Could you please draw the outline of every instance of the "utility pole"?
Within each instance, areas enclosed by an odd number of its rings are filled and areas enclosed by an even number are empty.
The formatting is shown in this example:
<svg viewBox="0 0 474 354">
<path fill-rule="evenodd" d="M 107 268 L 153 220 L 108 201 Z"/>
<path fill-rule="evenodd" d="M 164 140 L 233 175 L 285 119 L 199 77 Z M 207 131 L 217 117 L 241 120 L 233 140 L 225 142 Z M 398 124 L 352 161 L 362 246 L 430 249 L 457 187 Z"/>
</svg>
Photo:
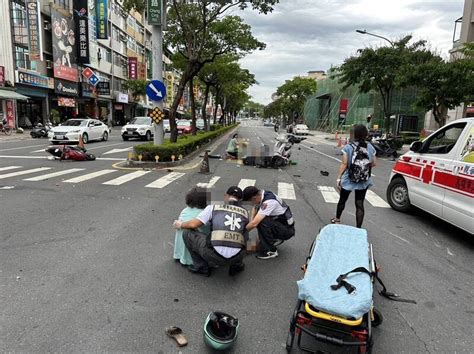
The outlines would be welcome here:
<svg viewBox="0 0 474 354">
<path fill-rule="evenodd" d="M 166 4 L 166 0 L 148 0 L 148 22 L 152 27 L 152 63 L 153 67 L 152 74 L 152 80 L 157 80 L 163 82 L 163 27 L 165 22 Z M 163 123 L 162 120 L 159 124 L 153 123 L 154 136 L 153 145 L 162 145 L 164 138 Z M 162 112 L 164 107 L 163 100 L 154 103 Z M 160 8 L 160 13 L 156 15 L 156 7 L 157 3 Z M 160 20 L 155 21 L 159 15 Z"/>
</svg>

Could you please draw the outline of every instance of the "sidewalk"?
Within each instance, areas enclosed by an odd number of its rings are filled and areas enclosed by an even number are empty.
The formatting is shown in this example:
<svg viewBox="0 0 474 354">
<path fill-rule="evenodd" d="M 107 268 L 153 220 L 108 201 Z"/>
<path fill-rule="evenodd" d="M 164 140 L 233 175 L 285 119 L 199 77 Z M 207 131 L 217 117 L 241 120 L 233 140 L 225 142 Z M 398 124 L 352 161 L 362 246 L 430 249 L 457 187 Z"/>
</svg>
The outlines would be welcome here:
<svg viewBox="0 0 474 354">
<path fill-rule="evenodd" d="M 28 140 L 32 140 L 32 138 L 30 134 L 30 130 L 26 130 L 26 128 L 22 134 L 19 134 L 15 132 L 17 131 L 11 132 L 13 133 L 9 136 L 6 135 L 2 133 L 0 133 L 0 144 L 4 142 L 19 141 Z"/>
</svg>

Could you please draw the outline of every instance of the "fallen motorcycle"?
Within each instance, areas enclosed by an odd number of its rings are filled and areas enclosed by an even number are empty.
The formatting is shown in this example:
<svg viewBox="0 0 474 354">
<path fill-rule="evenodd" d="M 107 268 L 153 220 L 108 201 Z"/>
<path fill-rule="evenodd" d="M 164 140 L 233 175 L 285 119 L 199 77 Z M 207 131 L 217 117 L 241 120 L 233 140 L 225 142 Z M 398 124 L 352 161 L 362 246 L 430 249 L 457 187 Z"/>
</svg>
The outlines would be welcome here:
<svg viewBox="0 0 474 354">
<path fill-rule="evenodd" d="M 83 161 L 91 161 L 97 159 L 93 154 L 87 153 L 86 149 L 76 146 L 63 145 L 59 146 L 51 146 L 44 150 L 54 156 L 54 158 L 60 160 Z"/>
<path fill-rule="evenodd" d="M 391 157 L 394 159 L 398 157 L 397 148 L 395 138 L 391 137 L 387 137 L 389 138 L 375 138 L 371 139 L 371 143 L 375 149 L 376 151 L 376 156 L 381 157 Z"/>
<path fill-rule="evenodd" d="M 263 145 L 260 154 L 255 156 L 245 156 L 243 159 L 243 165 L 256 166 L 266 168 L 268 167 L 273 168 L 278 168 L 289 164 L 291 155 L 291 149 L 294 144 L 297 144 L 306 139 L 306 137 L 299 137 L 295 135 L 291 134 L 281 134 L 277 136 L 273 154 L 272 156 L 269 152 L 269 149 L 267 145 Z"/>
</svg>

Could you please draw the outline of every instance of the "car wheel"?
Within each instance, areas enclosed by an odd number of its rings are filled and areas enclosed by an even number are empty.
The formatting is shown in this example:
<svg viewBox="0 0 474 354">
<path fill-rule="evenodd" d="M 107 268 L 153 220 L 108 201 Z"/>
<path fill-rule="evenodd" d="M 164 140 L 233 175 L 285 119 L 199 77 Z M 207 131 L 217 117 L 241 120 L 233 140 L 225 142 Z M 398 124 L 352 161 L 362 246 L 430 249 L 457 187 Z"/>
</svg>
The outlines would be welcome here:
<svg viewBox="0 0 474 354">
<path fill-rule="evenodd" d="M 392 208 L 398 211 L 403 212 L 407 212 L 411 207 L 409 196 L 408 188 L 405 181 L 402 177 L 397 177 L 392 180 L 387 188 L 387 198 L 388 202 Z"/>
<path fill-rule="evenodd" d="M 124 136 L 122 136 L 122 138 L 124 141 L 128 141 L 130 139 L 128 137 Z"/>
<path fill-rule="evenodd" d="M 56 141 L 54 141 L 50 142 L 54 145 L 58 145 L 60 143 Z"/>
<path fill-rule="evenodd" d="M 108 132 L 105 131 L 103 134 L 102 139 L 102 141 L 107 141 L 108 139 Z"/>
<path fill-rule="evenodd" d="M 88 135 L 87 133 L 83 133 L 82 138 L 83 143 L 86 144 L 88 143 Z"/>
<path fill-rule="evenodd" d="M 145 139 L 146 141 L 150 141 L 151 139 L 151 133 L 152 132 L 148 131 L 146 133 Z"/>
</svg>

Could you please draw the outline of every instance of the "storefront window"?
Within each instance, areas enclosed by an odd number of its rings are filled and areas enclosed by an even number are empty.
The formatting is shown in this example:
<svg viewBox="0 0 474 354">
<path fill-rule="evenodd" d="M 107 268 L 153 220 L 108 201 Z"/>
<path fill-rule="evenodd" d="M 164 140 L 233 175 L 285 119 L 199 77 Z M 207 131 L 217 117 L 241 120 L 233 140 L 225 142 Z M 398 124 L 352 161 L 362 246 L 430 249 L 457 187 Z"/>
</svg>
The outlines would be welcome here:
<svg viewBox="0 0 474 354">
<path fill-rule="evenodd" d="M 69 0 L 54 0 L 54 3 L 59 6 L 67 10 L 69 10 Z"/>
<path fill-rule="evenodd" d="M 28 49 L 23 48 L 18 46 L 15 46 L 15 53 L 14 53 L 16 68 L 20 68 L 25 69 L 32 70 L 36 71 L 37 67 L 37 65 L 36 61 L 30 61 L 29 56 Z"/>
</svg>

